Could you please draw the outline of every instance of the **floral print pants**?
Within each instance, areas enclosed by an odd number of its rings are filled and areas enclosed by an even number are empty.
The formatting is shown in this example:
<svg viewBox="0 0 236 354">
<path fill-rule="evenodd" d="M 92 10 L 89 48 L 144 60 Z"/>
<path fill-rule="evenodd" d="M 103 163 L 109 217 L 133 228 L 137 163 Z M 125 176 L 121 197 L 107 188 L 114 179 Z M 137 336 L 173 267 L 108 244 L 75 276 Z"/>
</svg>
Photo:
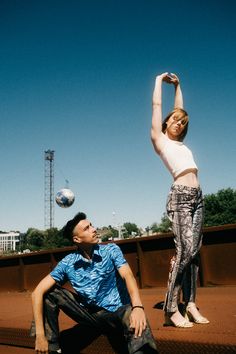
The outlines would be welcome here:
<svg viewBox="0 0 236 354">
<path fill-rule="evenodd" d="M 176 312 L 178 309 L 178 303 L 180 299 L 180 294 L 182 289 L 183 295 L 183 300 L 186 304 L 189 302 L 195 302 L 198 270 L 199 266 L 199 252 L 201 247 L 202 241 L 203 211 L 204 208 L 202 192 L 200 187 L 197 188 L 173 184 L 169 193 L 167 200 L 167 214 L 172 224 L 172 229 L 174 236 L 176 254 L 171 261 L 166 298 L 164 308 L 165 312 Z"/>
</svg>

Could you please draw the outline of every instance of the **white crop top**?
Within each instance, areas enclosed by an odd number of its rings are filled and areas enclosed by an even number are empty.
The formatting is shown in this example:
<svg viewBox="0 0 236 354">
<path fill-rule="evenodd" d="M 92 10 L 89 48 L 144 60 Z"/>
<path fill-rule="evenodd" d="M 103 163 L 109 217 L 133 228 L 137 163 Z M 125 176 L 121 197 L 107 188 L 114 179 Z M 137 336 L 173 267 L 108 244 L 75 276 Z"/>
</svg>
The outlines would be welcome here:
<svg viewBox="0 0 236 354">
<path fill-rule="evenodd" d="M 163 134 L 164 142 L 164 144 L 160 153 L 160 156 L 166 166 L 174 178 L 175 178 L 183 172 L 188 169 L 193 169 L 198 170 L 198 168 L 194 160 L 192 153 L 188 147 L 183 144 L 183 142 L 181 142 L 169 139 L 165 134 Z"/>
</svg>

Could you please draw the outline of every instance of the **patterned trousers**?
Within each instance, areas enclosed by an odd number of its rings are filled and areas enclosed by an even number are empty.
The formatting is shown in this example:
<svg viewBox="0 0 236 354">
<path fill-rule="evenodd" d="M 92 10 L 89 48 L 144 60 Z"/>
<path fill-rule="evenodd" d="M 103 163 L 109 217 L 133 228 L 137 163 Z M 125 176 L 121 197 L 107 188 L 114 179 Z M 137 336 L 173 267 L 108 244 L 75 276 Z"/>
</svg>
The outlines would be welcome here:
<svg viewBox="0 0 236 354">
<path fill-rule="evenodd" d="M 176 254 L 171 261 L 166 298 L 164 308 L 165 312 L 176 312 L 178 309 L 178 304 L 180 297 L 181 289 L 183 293 L 183 300 L 186 304 L 189 302 L 195 302 L 198 272 L 199 266 L 199 253 L 202 241 L 203 212 L 204 208 L 202 192 L 200 188 L 196 188 L 179 185 L 172 185 L 172 186 L 167 199 L 167 214 L 172 224 L 172 229 L 174 236 Z"/>
<path fill-rule="evenodd" d="M 85 328 L 85 336 L 90 336 L 92 332 L 98 335 L 105 334 L 112 345 L 115 352 L 121 354 L 142 354 L 146 353 L 154 354 L 158 353 L 156 349 L 156 344 L 151 331 L 149 324 L 147 326 L 141 337 L 135 338 L 129 327 L 129 318 L 132 306 L 128 305 L 121 306 L 116 312 L 110 312 L 97 306 L 85 307 L 80 305 L 80 299 L 78 295 L 73 293 L 68 290 L 57 285 L 53 289 L 53 290 L 46 294 L 44 301 L 44 313 L 45 333 L 49 343 L 49 350 L 55 351 L 62 347 L 63 354 L 63 343 L 59 344 L 59 330 L 58 317 L 60 309 L 71 318 L 79 324 L 77 334 L 72 332 L 74 338 L 70 340 L 75 340 L 77 348 L 73 348 L 77 354 L 79 351 L 79 335 L 80 329 Z M 33 321 L 31 329 L 31 336 L 35 336 L 35 326 Z M 71 353 L 70 348 L 68 353 Z M 67 353 L 66 347 L 65 352 Z"/>
</svg>

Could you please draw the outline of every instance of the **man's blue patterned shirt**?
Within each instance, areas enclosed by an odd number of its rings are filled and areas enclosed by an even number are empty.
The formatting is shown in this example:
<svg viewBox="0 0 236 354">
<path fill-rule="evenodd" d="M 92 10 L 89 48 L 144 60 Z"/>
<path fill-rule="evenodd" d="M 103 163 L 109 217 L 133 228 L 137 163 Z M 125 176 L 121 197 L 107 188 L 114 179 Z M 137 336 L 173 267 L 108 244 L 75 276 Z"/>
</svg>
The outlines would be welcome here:
<svg viewBox="0 0 236 354">
<path fill-rule="evenodd" d="M 117 271 L 121 266 L 127 263 L 119 247 L 113 243 L 105 245 L 95 245 L 93 256 L 91 261 L 83 257 L 79 251 L 77 251 L 68 255 L 61 260 L 50 274 L 55 281 L 61 285 L 68 281 L 69 281 L 74 289 L 82 298 L 81 304 L 86 305 L 96 305 L 112 312 L 116 311 L 121 306 L 130 303 L 130 300 L 125 283 Z"/>
</svg>

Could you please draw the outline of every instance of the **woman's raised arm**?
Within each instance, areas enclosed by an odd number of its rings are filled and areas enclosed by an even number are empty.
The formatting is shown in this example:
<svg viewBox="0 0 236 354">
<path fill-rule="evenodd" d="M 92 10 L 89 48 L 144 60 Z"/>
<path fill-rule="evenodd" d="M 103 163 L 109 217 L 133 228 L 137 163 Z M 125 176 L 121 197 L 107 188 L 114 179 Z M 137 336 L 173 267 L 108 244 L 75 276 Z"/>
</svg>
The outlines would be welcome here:
<svg viewBox="0 0 236 354">
<path fill-rule="evenodd" d="M 159 153 L 160 153 L 162 141 L 161 142 L 162 130 L 162 82 L 164 81 L 169 82 L 168 79 L 168 73 L 166 72 L 156 77 L 155 85 L 153 93 L 152 106 L 152 121 L 151 134 L 151 138 L 154 148 L 158 154 Z"/>
<path fill-rule="evenodd" d="M 180 86 L 180 82 L 178 76 L 175 74 L 171 74 L 171 78 L 169 82 L 174 84 L 175 88 L 175 95 L 174 104 L 174 108 L 179 108 L 183 109 L 184 107 L 183 100 L 183 96 L 182 91 Z"/>
</svg>

